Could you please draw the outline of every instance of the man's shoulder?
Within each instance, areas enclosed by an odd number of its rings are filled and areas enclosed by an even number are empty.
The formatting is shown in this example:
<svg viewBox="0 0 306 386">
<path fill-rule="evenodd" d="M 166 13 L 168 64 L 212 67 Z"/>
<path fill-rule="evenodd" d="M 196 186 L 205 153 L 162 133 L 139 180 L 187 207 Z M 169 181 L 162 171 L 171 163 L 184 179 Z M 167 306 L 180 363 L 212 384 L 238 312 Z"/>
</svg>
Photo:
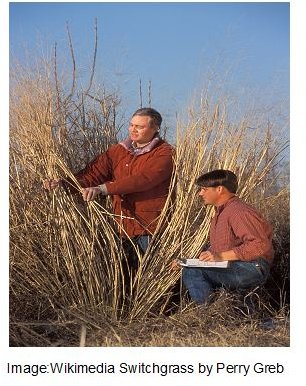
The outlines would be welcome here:
<svg viewBox="0 0 306 386">
<path fill-rule="evenodd" d="M 235 196 L 229 201 L 228 206 L 229 207 L 239 207 L 246 208 L 251 206 L 248 204 L 242 199 L 237 196 Z"/>
<path fill-rule="evenodd" d="M 161 151 L 166 151 L 172 154 L 175 150 L 173 146 L 171 145 L 166 141 L 162 139 L 161 139 L 155 148 L 156 149 L 163 150 Z"/>
<path fill-rule="evenodd" d="M 248 203 L 242 199 L 238 197 L 234 197 L 236 198 L 232 199 L 228 206 L 228 210 L 229 210 L 231 216 L 237 216 L 242 215 L 246 213 L 252 213 L 258 215 L 260 215 L 259 211 L 252 205 Z"/>
<path fill-rule="evenodd" d="M 121 143 L 118 143 L 110 145 L 107 151 L 107 152 L 110 156 L 124 153 L 128 153 L 128 151 Z"/>
</svg>

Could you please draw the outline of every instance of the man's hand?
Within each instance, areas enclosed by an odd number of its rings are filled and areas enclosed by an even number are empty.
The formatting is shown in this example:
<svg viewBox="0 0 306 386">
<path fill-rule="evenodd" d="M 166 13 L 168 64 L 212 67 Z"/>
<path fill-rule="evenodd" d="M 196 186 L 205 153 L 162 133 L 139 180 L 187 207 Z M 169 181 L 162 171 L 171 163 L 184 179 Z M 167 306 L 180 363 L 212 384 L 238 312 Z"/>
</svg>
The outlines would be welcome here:
<svg viewBox="0 0 306 386">
<path fill-rule="evenodd" d="M 233 250 L 227 250 L 229 251 L 225 251 L 213 254 L 209 251 L 205 251 L 200 254 L 199 259 L 199 260 L 206 261 L 235 261 L 239 260 L 239 258 Z"/>
<path fill-rule="evenodd" d="M 178 270 L 182 268 L 181 265 L 176 261 L 178 260 L 175 260 L 171 262 L 170 269 L 172 271 Z"/>
<path fill-rule="evenodd" d="M 102 194 L 101 188 L 97 186 L 98 187 L 94 187 L 84 188 L 82 190 L 82 194 L 84 201 L 91 201 L 95 199 L 101 192 Z"/>
<path fill-rule="evenodd" d="M 43 187 L 47 190 L 52 190 L 60 186 L 61 183 L 60 179 L 47 179 L 43 181 Z"/>
<path fill-rule="evenodd" d="M 199 260 L 206 261 L 221 261 L 223 260 L 222 257 L 216 254 L 215 255 L 213 254 L 209 251 L 203 251 L 199 256 Z"/>
</svg>

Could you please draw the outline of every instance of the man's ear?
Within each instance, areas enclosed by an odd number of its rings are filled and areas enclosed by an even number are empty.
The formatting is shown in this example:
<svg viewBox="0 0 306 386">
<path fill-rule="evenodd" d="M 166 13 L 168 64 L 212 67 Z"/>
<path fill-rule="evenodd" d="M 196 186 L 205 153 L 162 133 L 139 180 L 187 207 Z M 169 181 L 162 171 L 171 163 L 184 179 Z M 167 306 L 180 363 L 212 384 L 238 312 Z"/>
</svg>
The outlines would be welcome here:
<svg viewBox="0 0 306 386">
<path fill-rule="evenodd" d="M 223 186 L 217 186 L 217 190 L 219 194 L 221 194 L 225 192 L 226 188 Z"/>
<path fill-rule="evenodd" d="M 227 194 L 227 195 L 232 193 L 224 186 L 220 186 L 217 188 L 220 188 L 220 191 L 218 191 L 222 194 Z"/>
</svg>

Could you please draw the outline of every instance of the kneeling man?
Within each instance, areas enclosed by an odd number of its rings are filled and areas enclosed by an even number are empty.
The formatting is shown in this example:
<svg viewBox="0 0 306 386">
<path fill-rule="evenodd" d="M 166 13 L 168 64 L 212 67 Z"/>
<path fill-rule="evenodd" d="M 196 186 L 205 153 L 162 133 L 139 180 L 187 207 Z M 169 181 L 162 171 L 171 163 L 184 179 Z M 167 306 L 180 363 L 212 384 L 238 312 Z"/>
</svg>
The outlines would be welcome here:
<svg viewBox="0 0 306 386">
<path fill-rule="evenodd" d="M 199 259 L 205 261 L 230 261 L 228 268 L 201 268 L 183 267 L 183 281 L 193 301 L 200 304 L 205 303 L 212 292 L 216 289 L 221 287 L 238 290 L 253 288 L 264 283 L 268 276 L 274 253 L 272 245 L 272 227 L 256 209 L 242 201 L 235 195 L 238 186 L 236 174 L 228 170 L 215 170 L 200 176 L 196 182 L 200 189 L 200 195 L 206 205 L 215 205 L 215 214 L 211 221 L 210 234 L 210 244 L 208 249 L 200 254 Z"/>
</svg>

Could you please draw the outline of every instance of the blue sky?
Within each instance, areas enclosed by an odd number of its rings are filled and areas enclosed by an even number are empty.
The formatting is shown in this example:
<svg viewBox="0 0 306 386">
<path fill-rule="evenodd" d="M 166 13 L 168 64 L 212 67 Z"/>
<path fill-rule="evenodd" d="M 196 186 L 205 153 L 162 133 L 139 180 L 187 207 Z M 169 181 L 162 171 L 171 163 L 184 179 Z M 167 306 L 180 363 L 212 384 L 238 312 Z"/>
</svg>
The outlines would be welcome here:
<svg viewBox="0 0 306 386">
<path fill-rule="evenodd" d="M 120 89 L 123 106 L 128 111 L 132 111 L 139 106 L 139 78 L 143 82 L 143 104 L 147 105 L 149 80 L 152 85 L 152 105 L 161 111 L 164 116 L 171 118 L 176 112 L 189 105 L 191 99 L 195 92 L 207 87 L 207 75 L 211 70 L 214 74 L 212 84 L 216 88 L 220 85 L 238 99 L 244 100 L 251 98 L 269 104 L 276 104 L 289 97 L 289 3 L 108 3 L 58 3 L 10 3 L 10 56 L 20 61 L 33 60 L 51 51 L 56 41 L 60 57 L 69 60 L 66 30 L 66 23 L 68 21 L 74 44 L 76 57 L 79 64 L 78 75 L 81 82 L 86 82 L 90 67 L 93 43 L 93 29 L 94 19 L 98 18 L 99 41 L 96 80 L 111 89 Z M 29 56 L 26 60 L 25 46 Z"/>
</svg>

